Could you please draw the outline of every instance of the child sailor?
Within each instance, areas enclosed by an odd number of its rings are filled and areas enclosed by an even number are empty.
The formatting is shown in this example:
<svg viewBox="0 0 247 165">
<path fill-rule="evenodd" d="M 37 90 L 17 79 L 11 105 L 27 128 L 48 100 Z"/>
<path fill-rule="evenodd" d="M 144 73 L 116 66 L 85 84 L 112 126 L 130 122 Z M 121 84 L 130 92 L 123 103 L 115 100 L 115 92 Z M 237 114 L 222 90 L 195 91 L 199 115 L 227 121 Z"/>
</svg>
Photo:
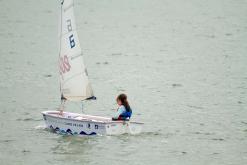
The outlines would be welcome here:
<svg viewBox="0 0 247 165">
<path fill-rule="evenodd" d="M 120 94 L 117 98 L 116 100 L 118 105 L 120 106 L 118 107 L 116 115 L 111 119 L 113 120 L 129 120 L 131 117 L 132 113 L 132 109 L 131 109 L 127 100 L 127 95 L 125 94 Z"/>
</svg>

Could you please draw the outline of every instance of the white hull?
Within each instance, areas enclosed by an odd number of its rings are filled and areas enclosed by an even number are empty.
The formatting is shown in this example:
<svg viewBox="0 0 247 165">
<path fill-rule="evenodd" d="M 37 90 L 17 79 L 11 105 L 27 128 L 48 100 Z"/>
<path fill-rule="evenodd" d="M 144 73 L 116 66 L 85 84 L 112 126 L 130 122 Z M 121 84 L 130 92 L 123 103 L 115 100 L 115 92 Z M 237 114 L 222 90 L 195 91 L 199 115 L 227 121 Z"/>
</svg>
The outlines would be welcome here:
<svg viewBox="0 0 247 165">
<path fill-rule="evenodd" d="M 68 112 L 63 112 L 62 116 L 58 111 L 45 111 L 43 112 L 42 112 L 46 125 L 46 127 L 55 131 L 58 133 L 76 135 L 116 135 L 128 133 L 131 134 L 137 134 L 141 132 L 143 123 L 134 122 L 128 121 L 112 121 L 111 118 L 105 117 L 87 115 Z"/>
</svg>

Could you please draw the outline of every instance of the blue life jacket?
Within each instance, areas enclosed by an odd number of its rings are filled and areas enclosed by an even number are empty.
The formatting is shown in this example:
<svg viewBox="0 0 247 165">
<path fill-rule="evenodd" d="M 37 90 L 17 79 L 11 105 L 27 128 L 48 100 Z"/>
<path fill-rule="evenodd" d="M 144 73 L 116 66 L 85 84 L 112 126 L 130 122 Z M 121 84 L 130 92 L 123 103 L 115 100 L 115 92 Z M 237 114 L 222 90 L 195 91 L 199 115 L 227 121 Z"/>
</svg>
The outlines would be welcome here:
<svg viewBox="0 0 247 165">
<path fill-rule="evenodd" d="M 126 118 L 124 119 L 128 118 L 131 118 L 132 112 L 131 108 L 128 112 L 127 110 L 120 115 L 121 118 Z"/>
</svg>

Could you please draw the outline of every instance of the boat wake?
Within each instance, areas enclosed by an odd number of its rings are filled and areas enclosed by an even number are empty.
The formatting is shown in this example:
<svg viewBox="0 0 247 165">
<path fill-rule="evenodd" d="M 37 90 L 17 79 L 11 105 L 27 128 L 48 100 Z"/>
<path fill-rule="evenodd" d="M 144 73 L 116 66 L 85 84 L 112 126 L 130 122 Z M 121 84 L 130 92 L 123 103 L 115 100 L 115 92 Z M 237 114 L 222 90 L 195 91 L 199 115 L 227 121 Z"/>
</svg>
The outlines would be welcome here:
<svg viewBox="0 0 247 165">
<path fill-rule="evenodd" d="M 49 130 L 47 129 L 45 124 L 41 125 L 39 125 L 34 127 L 35 130 Z"/>
</svg>

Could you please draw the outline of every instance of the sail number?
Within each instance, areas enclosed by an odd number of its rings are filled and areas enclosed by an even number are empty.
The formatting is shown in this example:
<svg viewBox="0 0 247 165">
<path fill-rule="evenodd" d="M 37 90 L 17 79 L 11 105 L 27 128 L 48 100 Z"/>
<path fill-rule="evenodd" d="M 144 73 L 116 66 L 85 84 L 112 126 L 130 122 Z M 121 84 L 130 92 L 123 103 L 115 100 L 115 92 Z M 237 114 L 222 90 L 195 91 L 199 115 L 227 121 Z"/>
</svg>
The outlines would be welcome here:
<svg viewBox="0 0 247 165">
<path fill-rule="evenodd" d="M 71 50 L 74 46 L 75 48 L 75 42 L 73 36 L 73 35 L 72 33 L 69 37 L 70 46 Z"/>
<path fill-rule="evenodd" d="M 69 42 L 71 50 L 74 46 L 75 48 L 75 42 L 73 34 L 72 33 L 69 37 Z M 71 32 L 72 30 L 72 26 L 71 19 L 69 19 L 65 22 L 67 23 L 67 28 L 68 32 Z"/>
<path fill-rule="evenodd" d="M 59 65 L 60 69 L 60 74 L 63 74 L 70 71 L 71 66 L 69 62 L 69 60 L 67 56 L 68 55 L 64 55 L 66 56 L 60 57 Z"/>
</svg>

